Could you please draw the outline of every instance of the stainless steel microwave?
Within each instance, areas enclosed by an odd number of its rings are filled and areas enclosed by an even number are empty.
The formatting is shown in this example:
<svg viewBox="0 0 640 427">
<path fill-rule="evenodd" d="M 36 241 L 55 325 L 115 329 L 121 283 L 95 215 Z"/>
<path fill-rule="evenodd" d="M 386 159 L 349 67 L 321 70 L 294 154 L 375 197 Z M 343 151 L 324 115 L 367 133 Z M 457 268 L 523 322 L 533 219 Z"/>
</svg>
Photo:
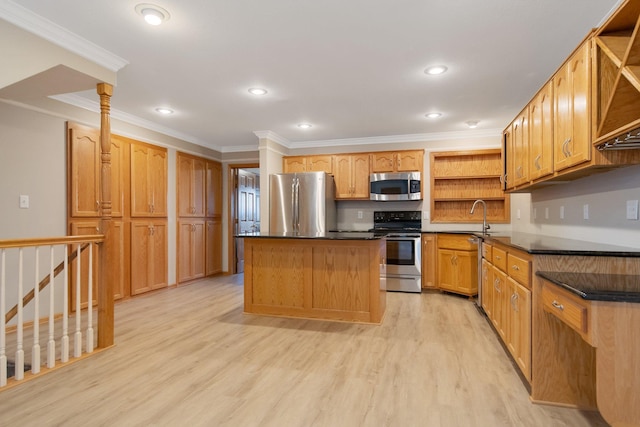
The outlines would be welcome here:
<svg viewBox="0 0 640 427">
<path fill-rule="evenodd" d="M 383 201 L 395 201 L 418 200 L 422 200 L 421 191 L 420 172 L 402 172 L 398 173 L 376 173 L 370 174 L 370 200 Z"/>
</svg>

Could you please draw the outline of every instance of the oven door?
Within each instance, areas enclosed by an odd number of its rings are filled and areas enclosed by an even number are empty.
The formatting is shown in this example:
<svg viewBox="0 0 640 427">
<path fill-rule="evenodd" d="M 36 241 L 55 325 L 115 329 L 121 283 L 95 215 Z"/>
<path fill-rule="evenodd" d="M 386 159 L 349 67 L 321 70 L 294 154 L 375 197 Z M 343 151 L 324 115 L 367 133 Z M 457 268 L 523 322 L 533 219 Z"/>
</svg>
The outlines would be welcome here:
<svg viewBox="0 0 640 427">
<path fill-rule="evenodd" d="M 411 235 L 403 236 L 389 235 L 386 237 L 387 257 L 387 276 L 404 276 L 421 277 L 421 240 L 419 235 Z"/>
</svg>

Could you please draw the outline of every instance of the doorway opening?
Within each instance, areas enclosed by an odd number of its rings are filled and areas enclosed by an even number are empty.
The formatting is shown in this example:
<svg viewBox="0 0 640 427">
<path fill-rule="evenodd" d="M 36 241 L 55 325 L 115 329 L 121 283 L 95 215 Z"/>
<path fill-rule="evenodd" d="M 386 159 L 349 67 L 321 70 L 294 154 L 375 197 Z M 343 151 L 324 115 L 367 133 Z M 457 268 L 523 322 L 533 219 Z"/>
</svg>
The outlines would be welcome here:
<svg viewBox="0 0 640 427">
<path fill-rule="evenodd" d="M 228 258 L 229 262 L 228 271 L 234 274 L 244 272 L 244 239 L 234 237 L 238 234 L 246 234 L 260 231 L 260 175 L 259 164 L 241 164 L 235 165 L 229 164 L 229 207 Z"/>
</svg>

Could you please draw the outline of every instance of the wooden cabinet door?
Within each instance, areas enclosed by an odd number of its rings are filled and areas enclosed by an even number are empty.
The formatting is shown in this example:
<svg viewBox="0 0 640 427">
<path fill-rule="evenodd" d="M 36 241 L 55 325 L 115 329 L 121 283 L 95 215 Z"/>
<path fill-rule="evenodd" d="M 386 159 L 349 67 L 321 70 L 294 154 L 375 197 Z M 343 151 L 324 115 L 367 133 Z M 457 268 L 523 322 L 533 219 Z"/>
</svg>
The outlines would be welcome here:
<svg viewBox="0 0 640 427">
<path fill-rule="evenodd" d="M 69 149 L 68 147 L 70 169 L 69 198 L 71 217 L 100 217 L 100 176 L 101 170 L 99 161 L 100 155 L 99 130 L 75 124 L 70 124 L 69 129 Z"/>
<path fill-rule="evenodd" d="M 549 175 L 553 172 L 553 107 L 552 86 L 549 82 L 537 95 L 530 105 L 530 138 L 529 142 L 530 152 L 528 158 L 529 179 L 534 180 Z"/>
<path fill-rule="evenodd" d="M 503 144 L 505 152 L 506 159 L 505 166 L 505 170 L 503 176 L 503 181 L 504 189 L 507 190 L 511 189 L 515 187 L 514 180 L 514 166 L 515 160 L 512 131 L 513 127 L 513 121 L 503 133 Z"/>
<path fill-rule="evenodd" d="M 208 220 L 206 223 L 206 265 L 205 274 L 208 276 L 222 272 L 222 221 L 217 219 L 215 220 Z"/>
<path fill-rule="evenodd" d="M 306 164 L 305 157 L 301 156 L 297 156 L 293 157 L 287 157 L 283 159 L 283 170 L 285 173 L 304 172 L 306 171 Z"/>
<path fill-rule="evenodd" d="M 507 309 L 509 297 L 507 287 L 507 279 L 506 274 L 501 271 L 497 268 L 493 266 L 493 289 L 494 287 L 493 296 L 493 306 L 494 318 L 492 319 L 495 327 L 502 339 L 502 340 L 506 342 L 506 333 L 508 324 L 506 318 L 507 320 L 508 313 Z"/>
<path fill-rule="evenodd" d="M 206 166 L 206 217 L 222 217 L 222 166 L 219 162 L 209 161 Z"/>
<path fill-rule="evenodd" d="M 205 268 L 205 232 L 203 220 L 185 220 L 178 223 L 178 246 L 179 250 L 178 257 L 178 281 L 183 282 L 195 279 L 204 276 Z"/>
<path fill-rule="evenodd" d="M 319 155 L 317 156 L 311 156 L 307 157 L 306 162 L 306 171 L 323 171 L 329 174 L 333 174 L 333 163 L 331 155 Z"/>
<path fill-rule="evenodd" d="M 131 156 L 130 160 L 131 168 L 131 217 L 166 217 L 167 213 L 167 203 L 166 199 L 167 187 L 167 155 L 166 150 L 158 149 L 142 144 L 131 144 Z"/>
<path fill-rule="evenodd" d="M 166 220 L 144 221 L 137 221 L 131 222 L 131 294 L 135 295 L 139 294 L 167 286 L 167 227 Z"/>
<path fill-rule="evenodd" d="M 192 182 L 192 195 L 193 217 L 204 217 L 205 213 L 206 171 L 206 162 L 202 159 L 193 159 Z"/>
<path fill-rule="evenodd" d="M 493 285 L 492 268 L 490 263 L 486 259 L 482 259 L 482 270 L 481 274 L 482 286 L 481 290 L 482 294 L 482 307 L 486 314 L 489 319 L 492 319 L 493 315 Z"/>
<path fill-rule="evenodd" d="M 371 154 L 371 171 L 374 173 L 391 172 L 395 171 L 395 152 L 375 152 Z"/>
<path fill-rule="evenodd" d="M 457 269 L 455 265 L 455 251 L 447 249 L 438 249 L 438 286 L 443 289 L 447 290 L 456 291 L 457 289 Z"/>
<path fill-rule="evenodd" d="M 396 169 L 398 172 L 405 171 L 422 171 L 423 165 L 424 152 L 420 150 L 414 151 L 404 151 L 396 153 Z"/>
<path fill-rule="evenodd" d="M 563 66 L 553 78 L 554 90 L 554 170 L 558 171 L 589 160 L 591 155 L 589 104 L 589 58 L 588 43 L 585 43 Z"/>
<path fill-rule="evenodd" d="M 422 234 L 422 283 L 421 287 L 424 289 L 433 289 L 437 288 L 436 276 L 437 268 L 437 257 L 436 234 Z"/>
<path fill-rule="evenodd" d="M 532 334 L 531 327 L 531 291 L 509 278 L 510 286 L 512 292 L 510 302 L 511 313 L 510 330 L 509 348 L 513 350 L 513 357 L 527 379 L 531 380 L 531 338 Z"/>
<path fill-rule="evenodd" d="M 128 235 L 128 224 L 121 220 L 112 220 L 111 235 L 109 237 L 112 241 L 110 258 L 111 262 L 111 276 L 113 283 L 114 299 L 116 300 L 124 297 L 129 289 L 129 276 L 128 271 L 129 263 L 129 246 L 127 237 Z"/>
<path fill-rule="evenodd" d="M 124 140 L 116 136 L 111 136 L 111 183 L 112 217 L 123 217 L 124 208 L 125 186 L 129 182 L 128 173 L 128 154 L 129 150 L 128 143 Z"/>
<path fill-rule="evenodd" d="M 369 154 L 356 154 L 352 156 L 352 188 L 353 186 L 352 198 L 357 199 L 370 199 L 370 191 Z"/>
<path fill-rule="evenodd" d="M 334 176 L 336 191 L 335 195 L 336 199 L 350 199 L 353 193 L 352 180 L 352 155 L 336 155 L 334 158 Z"/>
<path fill-rule="evenodd" d="M 513 124 L 512 133 L 513 174 L 512 178 L 514 186 L 517 186 L 528 182 L 528 154 L 529 132 L 529 125 L 528 108 L 525 109 L 515 120 Z"/>
<path fill-rule="evenodd" d="M 178 154 L 177 167 L 177 192 L 178 212 L 178 216 L 183 217 L 188 217 L 193 215 L 193 208 L 191 204 L 191 178 L 192 162 L 190 158 Z"/>
<path fill-rule="evenodd" d="M 152 208 L 151 216 L 156 217 L 166 217 L 167 215 L 167 157 L 167 153 L 165 149 L 152 149 L 150 153 L 149 178 L 150 184 L 150 200 Z"/>
<path fill-rule="evenodd" d="M 473 295 L 477 294 L 478 272 L 477 255 L 477 251 L 456 251 L 455 256 L 454 263 L 456 270 L 457 277 L 454 283 L 456 285 L 456 291 L 468 295 Z"/>
</svg>

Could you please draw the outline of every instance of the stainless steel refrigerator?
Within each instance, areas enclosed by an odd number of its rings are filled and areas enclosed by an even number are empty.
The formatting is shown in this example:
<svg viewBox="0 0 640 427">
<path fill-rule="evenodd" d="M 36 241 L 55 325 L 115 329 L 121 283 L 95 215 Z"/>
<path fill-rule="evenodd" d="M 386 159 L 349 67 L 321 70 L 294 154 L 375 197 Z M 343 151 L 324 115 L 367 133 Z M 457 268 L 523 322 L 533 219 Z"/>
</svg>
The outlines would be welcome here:
<svg viewBox="0 0 640 427">
<path fill-rule="evenodd" d="M 336 229 L 336 219 L 335 186 L 333 176 L 323 172 L 307 172 L 305 173 L 287 173 L 270 175 L 270 233 L 286 233 L 304 236 L 314 236 Z"/>
</svg>

